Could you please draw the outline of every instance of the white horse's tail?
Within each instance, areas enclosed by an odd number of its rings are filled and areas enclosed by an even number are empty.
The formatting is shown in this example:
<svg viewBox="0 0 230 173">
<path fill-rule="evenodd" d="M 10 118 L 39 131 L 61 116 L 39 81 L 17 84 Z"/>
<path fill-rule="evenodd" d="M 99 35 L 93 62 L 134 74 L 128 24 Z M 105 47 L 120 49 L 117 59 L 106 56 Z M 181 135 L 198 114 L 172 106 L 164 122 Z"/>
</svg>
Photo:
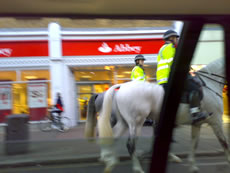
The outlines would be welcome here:
<svg viewBox="0 0 230 173">
<path fill-rule="evenodd" d="M 111 113 L 112 109 L 112 102 L 115 91 L 115 89 L 119 88 L 122 84 L 118 84 L 111 87 L 106 91 L 103 102 L 102 110 L 101 110 L 98 122 L 99 137 L 102 138 L 112 137 L 113 135 L 112 128 L 110 122 Z"/>
<path fill-rule="evenodd" d="M 87 118 L 85 126 L 85 136 L 86 138 L 95 137 L 95 128 L 97 120 L 96 117 L 96 112 L 95 103 L 96 97 L 99 95 L 95 94 L 90 98 L 90 99 L 88 103 L 87 110 Z"/>
</svg>

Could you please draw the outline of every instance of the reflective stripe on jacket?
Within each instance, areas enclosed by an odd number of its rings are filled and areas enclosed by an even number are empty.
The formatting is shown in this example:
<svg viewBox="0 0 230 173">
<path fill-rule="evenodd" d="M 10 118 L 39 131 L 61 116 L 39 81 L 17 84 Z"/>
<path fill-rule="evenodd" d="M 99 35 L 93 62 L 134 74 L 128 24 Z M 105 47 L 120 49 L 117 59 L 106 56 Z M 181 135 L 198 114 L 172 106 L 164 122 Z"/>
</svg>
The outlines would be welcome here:
<svg viewBox="0 0 230 173">
<path fill-rule="evenodd" d="M 171 68 L 172 62 L 173 64 L 173 59 L 175 55 L 176 49 L 172 42 L 171 44 L 166 44 L 162 46 L 157 57 L 157 73 L 156 71 L 157 83 L 160 84 L 167 83 L 168 81 L 169 76 Z"/>
<path fill-rule="evenodd" d="M 131 76 L 131 80 L 140 81 L 145 81 L 146 80 L 146 76 L 144 71 L 143 68 L 142 68 L 139 66 L 135 66 L 132 71 Z"/>
</svg>

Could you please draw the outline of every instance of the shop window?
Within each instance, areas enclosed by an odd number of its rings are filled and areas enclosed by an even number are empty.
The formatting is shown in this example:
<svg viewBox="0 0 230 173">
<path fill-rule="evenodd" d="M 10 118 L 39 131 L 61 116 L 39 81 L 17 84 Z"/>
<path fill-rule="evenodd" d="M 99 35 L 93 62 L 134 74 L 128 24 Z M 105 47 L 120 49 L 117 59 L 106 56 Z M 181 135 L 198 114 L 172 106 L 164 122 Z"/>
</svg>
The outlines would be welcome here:
<svg viewBox="0 0 230 173">
<path fill-rule="evenodd" d="M 80 85 L 78 88 L 78 93 L 92 93 L 92 86 L 90 85 Z"/>
<path fill-rule="evenodd" d="M 5 121 L 5 117 L 10 114 L 11 114 L 12 110 L 12 85 L 10 84 L 0 84 L 0 122 L 4 122 Z"/>
<path fill-rule="evenodd" d="M 156 80 L 156 65 L 147 65 L 149 66 L 144 66 L 145 71 L 147 78 L 148 81 L 151 82 L 155 82 Z"/>
<path fill-rule="evenodd" d="M 107 70 L 102 67 L 100 68 L 102 69 L 98 69 L 93 67 L 92 68 L 78 69 L 78 70 L 74 72 L 75 80 L 80 81 L 107 81 L 112 79 L 112 72 L 111 70 Z"/>
<path fill-rule="evenodd" d="M 16 81 L 17 79 L 16 71 L 0 71 L 0 82 L 3 81 Z"/>
<path fill-rule="evenodd" d="M 134 66 L 132 67 L 133 66 L 129 66 L 123 67 L 125 66 L 121 67 L 123 66 L 119 66 L 115 68 L 116 72 L 116 76 L 117 80 L 119 78 L 130 80 L 132 70 Z"/>
<path fill-rule="evenodd" d="M 0 71 L 0 122 L 4 122 L 6 116 L 12 113 L 12 85 L 11 83 L 17 80 L 17 75 L 16 71 Z M 7 83 L 8 82 L 10 83 Z"/>
<path fill-rule="evenodd" d="M 29 112 L 27 102 L 27 84 L 14 84 L 12 85 L 13 93 L 13 105 L 12 112 L 15 114 L 19 114 L 24 113 L 28 114 Z"/>
<path fill-rule="evenodd" d="M 118 81 L 116 82 L 120 83 L 123 83 L 131 80 L 131 74 L 132 70 L 134 67 L 134 65 L 132 66 L 119 67 L 119 65 L 116 69 L 116 77 Z M 147 80 L 150 82 L 154 82 L 156 78 L 156 66 L 152 65 L 144 65 L 144 69 L 147 77 Z"/>
<path fill-rule="evenodd" d="M 17 114 L 27 114 L 30 116 L 30 120 L 39 120 L 43 118 L 47 113 L 47 106 L 48 99 L 47 94 L 49 89 L 48 88 L 46 83 L 14 83 L 16 84 L 12 84 L 13 97 L 12 106 L 12 113 Z"/>
<path fill-rule="evenodd" d="M 51 107 L 52 105 L 51 92 L 51 86 L 50 82 L 45 83 L 47 84 L 47 101 L 48 107 Z"/>
<path fill-rule="evenodd" d="M 12 114 L 27 114 L 30 116 L 30 120 L 39 120 L 47 114 L 47 107 L 51 105 L 51 99 L 50 82 L 39 82 L 39 80 L 50 80 L 49 70 L 26 70 L 24 71 L 1 71 L 0 74 L 0 116 L 0 122 L 4 122 L 7 115 Z M 18 78 L 21 81 L 17 81 Z M 21 75 L 21 79 L 19 78 Z"/>
<path fill-rule="evenodd" d="M 86 120 L 87 112 L 87 110 L 88 102 L 91 97 L 93 93 L 101 93 L 107 90 L 110 86 L 110 84 L 108 83 L 96 84 L 92 84 L 93 83 L 89 84 L 80 84 L 77 86 L 78 96 L 79 111 L 80 116 L 80 120 Z"/>
<path fill-rule="evenodd" d="M 36 100 L 36 99 L 28 99 L 28 104 L 30 115 L 31 113 L 32 120 L 38 120 L 46 114 L 47 114 L 47 107 L 51 107 L 51 95 L 50 82 L 41 82 L 40 84 L 39 80 L 50 80 L 50 74 L 48 70 L 23 70 L 25 71 L 21 71 L 21 77 L 22 81 L 29 81 L 32 83 L 27 85 L 27 91 L 28 89 L 29 91 L 32 87 L 34 91 L 31 92 L 37 93 L 42 97 L 39 98 L 41 103 L 42 100 L 44 103 L 44 105 L 39 105 Z M 39 116 L 37 112 L 41 111 L 43 115 Z M 28 88 L 29 85 L 30 88 Z M 35 93 L 34 96 L 36 95 Z M 44 100 L 45 98 L 45 102 Z"/>
<path fill-rule="evenodd" d="M 127 82 L 127 80 L 117 80 L 117 84 L 121 84 Z"/>
<path fill-rule="evenodd" d="M 50 80 L 50 74 L 48 70 L 28 70 L 24 71 L 21 71 L 21 77 L 22 81 L 38 80 Z"/>
<path fill-rule="evenodd" d="M 80 120 L 86 120 L 87 113 L 87 109 L 88 103 L 89 100 L 92 95 L 93 94 L 80 94 L 79 99 L 78 97 L 78 101 L 80 108 Z"/>
<path fill-rule="evenodd" d="M 97 93 L 101 93 L 107 90 L 108 90 L 109 86 L 110 88 L 109 84 L 95 84 L 94 87 L 94 92 Z"/>
<path fill-rule="evenodd" d="M 31 82 L 27 84 L 27 89 L 28 97 L 27 95 L 28 100 L 28 104 L 30 115 L 30 120 L 40 120 L 44 118 L 46 116 L 47 112 L 47 98 L 48 88 L 46 83 L 44 82 Z"/>
</svg>

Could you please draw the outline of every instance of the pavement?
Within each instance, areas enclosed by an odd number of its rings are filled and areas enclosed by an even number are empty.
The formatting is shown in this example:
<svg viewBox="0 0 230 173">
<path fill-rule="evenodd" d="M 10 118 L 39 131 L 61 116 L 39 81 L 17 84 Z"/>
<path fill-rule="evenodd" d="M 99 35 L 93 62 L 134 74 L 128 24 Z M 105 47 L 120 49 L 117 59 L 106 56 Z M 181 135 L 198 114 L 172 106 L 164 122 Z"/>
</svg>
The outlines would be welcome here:
<svg viewBox="0 0 230 173">
<path fill-rule="evenodd" d="M 100 154 L 100 148 L 96 139 L 89 141 L 84 138 L 84 122 L 64 133 L 56 131 L 46 132 L 40 131 L 37 124 L 29 124 L 29 141 L 23 145 L 25 153 L 23 154 L 16 154 L 10 155 L 6 153 L 5 132 L 5 127 L 0 125 L 0 168 L 8 168 L 14 167 L 48 165 L 69 163 L 88 163 L 97 162 Z M 224 154 L 222 148 L 208 125 L 202 125 L 200 141 L 196 154 L 198 156 L 205 156 L 210 157 L 223 156 Z M 191 141 L 190 136 L 190 126 L 181 126 L 174 130 L 174 138 L 177 142 L 170 144 L 171 151 L 173 152 L 183 159 L 185 160 L 190 150 L 190 145 Z M 140 153 L 150 151 L 152 144 L 152 139 L 153 131 L 152 127 L 145 126 L 142 131 L 142 135 L 137 142 L 137 152 Z M 115 141 L 115 147 L 116 153 L 120 158 L 121 160 L 125 160 L 129 159 L 126 144 L 128 134 L 127 133 L 122 137 Z M 228 124 L 226 122 L 223 126 L 227 137 Z M 21 145 L 18 143 L 10 145 L 13 149 Z"/>
</svg>

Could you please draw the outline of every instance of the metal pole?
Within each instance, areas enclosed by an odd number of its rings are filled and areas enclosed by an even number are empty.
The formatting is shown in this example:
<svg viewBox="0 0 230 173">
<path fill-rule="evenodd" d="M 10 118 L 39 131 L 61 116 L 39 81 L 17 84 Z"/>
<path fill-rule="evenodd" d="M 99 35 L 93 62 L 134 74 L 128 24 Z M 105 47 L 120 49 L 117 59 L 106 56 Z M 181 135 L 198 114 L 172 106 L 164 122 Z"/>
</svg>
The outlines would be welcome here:
<svg viewBox="0 0 230 173">
<path fill-rule="evenodd" d="M 197 22 L 186 22 L 183 29 L 179 45 L 178 46 L 172 67 L 168 84 L 168 88 L 165 95 L 160 116 L 159 124 L 158 129 L 158 133 L 153 144 L 152 162 L 150 168 L 150 172 L 165 173 L 167 164 L 167 160 L 169 148 L 171 141 L 177 110 L 180 100 L 184 86 L 184 82 L 187 76 L 189 70 L 189 66 L 192 59 L 195 48 L 198 41 L 201 30 L 202 30 L 203 22 Z"/>
<path fill-rule="evenodd" d="M 225 66 L 226 71 L 226 75 L 228 88 L 227 96 L 228 94 L 228 101 L 230 97 L 229 86 L 230 88 L 229 84 L 230 80 L 230 48 L 229 50 L 230 46 L 230 24 L 229 20 L 226 19 L 226 21 L 223 25 L 224 27 L 224 31 L 226 32 L 224 32 L 225 48 L 225 62 L 226 68 Z M 230 124 L 228 124 L 228 143 L 230 143 Z M 228 106 L 230 109 L 230 102 L 228 102 Z M 228 116 L 230 116 L 229 114 Z"/>
</svg>

